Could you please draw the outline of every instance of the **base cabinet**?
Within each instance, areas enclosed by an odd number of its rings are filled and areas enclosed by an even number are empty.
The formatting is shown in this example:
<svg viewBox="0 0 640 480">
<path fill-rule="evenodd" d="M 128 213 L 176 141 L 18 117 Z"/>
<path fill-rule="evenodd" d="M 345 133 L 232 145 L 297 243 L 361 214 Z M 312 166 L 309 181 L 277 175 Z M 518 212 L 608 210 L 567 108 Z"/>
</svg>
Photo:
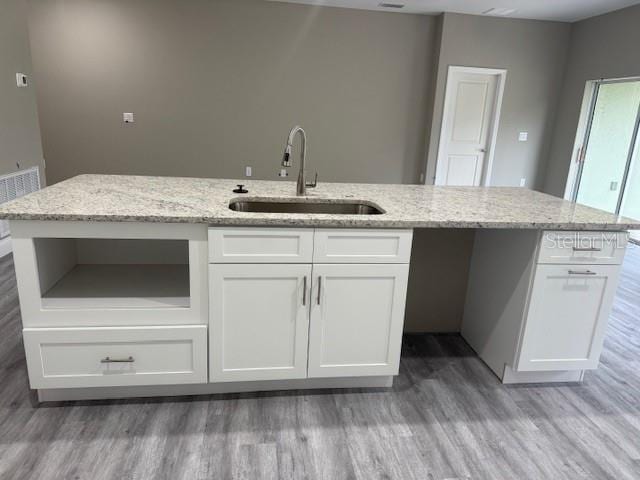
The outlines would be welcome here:
<svg viewBox="0 0 640 480">
<path fill-rule="evenodd" d="M 18 227 L 17 267 L 21 300 L 26 301 L 24 339 L 31 387 L 70 398 L 83 389 L 116 389 L 120 392 L 133 392 L 135 388 L 170 386 L 172 391 L 211 391 L 210 387 L 251 390 L 252 385 L 275 385 L 317 388 L 324 385 L 357 385 L 390 386 L 392 376 L 398 374 L 412 235 L 412 230 L 251 228 L 185 227 L 176 232 L 169 226 L 47 223 L 48 238 L 35 238 L 42 224 Z"/>
<path fill-rule="evenodd" d="M 412 232 L 404 230 L 371 230 L 327 229 L 307 230 L 269 229 L 269 242 L 264 241 L 265 232 L 258 228 L 234 230 L 211 228 L 209 232 L 211 255 L 209 269 L 210 309 L 209 352 L 210 382 L 231 382 L 350 377 L 379 377 L 397 375 L 399 366 Z M 309 237 L 304 255 L 295 255 L 289 239 Z M 279 263 L 265 263 L 263 259 L 274 260 L 273 251 L 289 251 Z M 216 242 L 224 242 L 224 252 L 241 252 L 234 256 L 214 254 L 221 248 Z"/>
<path fill-rule="evenodd" d="M 311 284 L 311 265 L 283 264 L 218 264 L 210 266 L 210 381 L 244 381 L 307 378 L 307 353 L 309 318 L 309 292 Z"/>
<path fill-rule="evenodd" d="M 516 371 L 537 371 L 560 370 L 593 369 L 597 367 L 602 347 L 610 311 L 614 298 L 619 267 L 615 265 L 591 265 L 587 267 L 567 265 L 538 265 L 534 277 L 528 313 L 525 322 Z"/>
<path fill-rule="evenodd" d="M 628 234 L 621 232 L 564 232 L 483 230 L 476 233 L 461 334 L 469 344 L 504 383 L 540 383 L 581 381 L 585 370 L 597 368 L 627 242 Z"/>
<path fill-rule="evenodd" d="M 394 375 L 398 374 L 408 272 L 408 264 L 383 265 L 359 264 L 326 264 L 313 266 L 313 286 L 310 329 L 308 374 L 309 378 L 380 375 Z"/>
</svg>

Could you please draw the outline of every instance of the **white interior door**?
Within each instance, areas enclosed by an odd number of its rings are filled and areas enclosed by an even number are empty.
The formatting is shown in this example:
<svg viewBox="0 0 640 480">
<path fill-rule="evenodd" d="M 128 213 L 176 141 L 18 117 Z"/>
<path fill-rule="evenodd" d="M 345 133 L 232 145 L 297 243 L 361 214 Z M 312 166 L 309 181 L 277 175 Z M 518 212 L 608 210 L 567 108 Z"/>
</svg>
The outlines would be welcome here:
<svg viewBox="0 0 640 480">
<path fill-rule="evenodd" d="M 452 67 L 449 72 L 447 83 L 441 135 L 436 173 L 436 185 L 478 186 L 482 184 L 488 170 L 486 165 L 492 145 L 492 139 L 501 97 L 503 73 L 488 68 L 486 73 L 481 73 L 483 69 L 465 69 L 461 67 Z"/>
</svg>

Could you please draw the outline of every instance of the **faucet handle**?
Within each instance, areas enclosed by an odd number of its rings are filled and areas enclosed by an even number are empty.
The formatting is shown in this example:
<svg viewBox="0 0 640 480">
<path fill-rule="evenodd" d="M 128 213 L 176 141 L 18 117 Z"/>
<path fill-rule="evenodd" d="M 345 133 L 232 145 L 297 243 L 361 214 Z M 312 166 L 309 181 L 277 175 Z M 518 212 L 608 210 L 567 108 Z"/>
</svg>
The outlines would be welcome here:
<svg viewBox="0 0 640 480">
<path fill-rule="evenodd" d="M 314 177 L 314 181 L 312 182 L 306 182 L 306 187 L 310 188 L 314 188 L 317 186 L 318 178 L 318 173 L 316 172 Z"/>
</svg>

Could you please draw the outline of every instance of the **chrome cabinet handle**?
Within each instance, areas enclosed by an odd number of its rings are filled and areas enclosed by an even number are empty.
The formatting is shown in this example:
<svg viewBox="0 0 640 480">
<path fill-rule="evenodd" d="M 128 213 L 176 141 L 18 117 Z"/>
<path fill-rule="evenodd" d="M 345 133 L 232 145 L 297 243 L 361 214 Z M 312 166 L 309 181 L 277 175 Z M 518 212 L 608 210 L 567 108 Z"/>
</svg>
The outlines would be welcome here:
<svg viewBox="0 0 640 480">
<path fill-rule="evenodd" d="M 601 248 L 589 247 L 584 248 L 578 247 L 573 247 L 573 251 L 578 252 L 598 252 L 602 250 Z"/>
<path fill-rule="evenodd" d="M 568 270 L 568 274 L 571 275 L 587 275 L 592 276 L 597 274 L 598 273 L 588 270 L 584 271 Z"/>
<path fill-rule="evenodd" d="M 321 293 L 322 277 L 320 276 L 318 276 L 318 289 L 317 300 L 317 304 L 320 305 L 321 299 Z"/>
<path fill-rule="evenodd" d="M 100 361 L 102 362 L 100 363 L 132 363 L 135 361 L 133 357 L 129 356 L 128 358 L 116 358 L 106 357 Z"/>
<path fill-rule="evenodd" d="M 302 305 L 305 306 L 306 306 L 307 285 L 307 276 L 305 275 L 303 279 L 303 294 Z"/>
</svg>

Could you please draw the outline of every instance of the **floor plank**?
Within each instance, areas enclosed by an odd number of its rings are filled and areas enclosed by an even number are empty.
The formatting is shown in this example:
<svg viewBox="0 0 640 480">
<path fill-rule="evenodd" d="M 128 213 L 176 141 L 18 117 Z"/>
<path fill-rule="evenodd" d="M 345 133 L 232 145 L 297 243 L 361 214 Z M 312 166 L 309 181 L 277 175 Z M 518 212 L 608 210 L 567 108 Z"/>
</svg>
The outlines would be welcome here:
<svg viewBox="0 0 640 480">
<path fill-rule="evenodd" d="M 364 480 L 379 479 L 640 479 L 640 261 L 640 246 L 631 246 L 626 259 L 599 370 L 587 373 L 583 385 L 503 386 L 458 335 L 408 335 L 404 338 L 401 371 L 392 389 L 273 393 L 64 403 L 33 407 L 28 389 L 20 328 L 20 313 L 11 256 L 0 261 L 0 479 L 296 479 Z"/>
</svg>

